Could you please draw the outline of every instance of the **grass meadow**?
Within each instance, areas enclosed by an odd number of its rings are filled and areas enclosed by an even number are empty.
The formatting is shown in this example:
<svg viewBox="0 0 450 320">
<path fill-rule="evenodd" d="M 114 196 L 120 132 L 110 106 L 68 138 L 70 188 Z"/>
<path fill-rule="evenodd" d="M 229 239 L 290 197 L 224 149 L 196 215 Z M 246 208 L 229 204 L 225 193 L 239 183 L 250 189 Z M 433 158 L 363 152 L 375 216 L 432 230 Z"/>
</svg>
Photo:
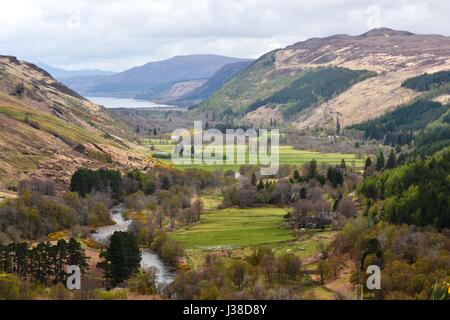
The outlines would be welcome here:
<svg viewBox="0 0 450 320">
<path fill-rule="evenodd" d="M 290 146 L 283 145 L 279 147 L 279 164 L 287 164 L 295 166 L 299 166 L 314 159 L 319 163 L 324 163 L 334 165 L 339 164 L 343 158 L 347 164 L 347 165 L 359 168 L 364 166 L 364 160 L 357 158 L 355 154 L 329 153 L 310 151 L 297 150 Z M 158 159 L 161 161 L 170 165 L 173 165 L 178 168 L 196 168 L 200 167 L 205 170 L 212 171 L 219 169 L 228 170 L 226 169 L 238 170 L 242 164 L 229 163 L 209 164 L 201 163 L 203 164 L 188 164 L 176 165 L 169 159 Z M 154 150 L 152 152 L 153 154 L 162 153 L 171 154 L 174 146 L 175 145 L 170 143 L 162 144 L 160 140 L 146 140 L 146 145 L 153 145 Z M 247 146 L 237 145 L 235 151 L 235 159 L 237 158 L 236 154 L 239 152 L 245 155 L 246 164 L 249 164 L 248 155 L 249 154 Z M 219 159 L 223 159 L 220 155 Z"/>
</svg>

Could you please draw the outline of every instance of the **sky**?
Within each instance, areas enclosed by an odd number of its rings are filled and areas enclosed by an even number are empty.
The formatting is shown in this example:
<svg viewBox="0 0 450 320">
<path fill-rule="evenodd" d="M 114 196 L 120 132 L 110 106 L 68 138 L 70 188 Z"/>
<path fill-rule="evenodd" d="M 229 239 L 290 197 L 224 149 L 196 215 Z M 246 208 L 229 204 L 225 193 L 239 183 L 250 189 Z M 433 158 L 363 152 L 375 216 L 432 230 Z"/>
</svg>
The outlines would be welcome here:
<svg viewBox="0 0 450 320">
<path fill-rule="evenodd" d="M 434 0 L 425 1 L 413 0 L 312 0 L 308 1 L 296 0 L 130 0 L 126 1 L 110 0 L 0 0 L 0 54 L 17 56 L 21 60 L 45 63 L 67 69 L 99 69 L 119 71 L 151 61 L 162 60 L 177 55 L 205 53 L 247 58 L 257 58 L 266 52 L 314 37 L 321 37 L 341 33 L 356 35 L 377 27 L 386 27 L 418 33 L 428 33 L 450 35 L 450 1 Z"/>
</svg>

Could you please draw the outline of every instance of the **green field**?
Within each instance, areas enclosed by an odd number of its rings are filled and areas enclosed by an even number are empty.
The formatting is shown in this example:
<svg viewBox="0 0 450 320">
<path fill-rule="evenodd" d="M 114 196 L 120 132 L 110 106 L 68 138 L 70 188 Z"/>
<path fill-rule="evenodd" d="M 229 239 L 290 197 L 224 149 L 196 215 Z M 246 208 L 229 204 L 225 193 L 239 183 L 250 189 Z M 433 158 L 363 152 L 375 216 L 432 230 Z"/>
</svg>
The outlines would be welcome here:
<svg viewBox="0 0 450 320">
<path fill-rule="evenodd" d="M 173 238 L 179 242 L 185 249 L 204 249 L 220 247 L 235 247 L 256 245 L 273 243 L 292 240 L 295 238 L 292 230 L 282 227 L 283 217 L 287 212 L 287 209 L 277 208 L 261 208 L 241 209 L 232 208 L 204 213 L 201 216 L 200 222 L 192 226 L 176 232 L 172 234 Z"/>
<path fill-rule="evenodd" d="M 329 153 L 325 153 L 310 151 L 297 150 L 290 146 L 279 146 L 279 164 L 301 165 L 314 159 L 319 163 L 339 164 L 343 158 L 349 166 L 362 167 L 364 164 L 364 160 L 357 158 L 355 154 Z M 176 165 L 176 167 L 183 168 L 192 168 L 201 166 L 204 170 L 213 171 L 219 168 L 238 170 L 242 164 L 225 164 L 216 164 L 212 165 L 202 164 L 196 164 Z M 155 152 L 171 153 L 174 146 L 173 144 L 154 144 Z M 246 146 L 237 146 L 235 152 L 240 152 L 245 153 L 246 160 L 248 158 L 248 152 Z M 170 164 L 172 164 L 171 159 L 159 159 L 163 162 Z"/>
</svg>

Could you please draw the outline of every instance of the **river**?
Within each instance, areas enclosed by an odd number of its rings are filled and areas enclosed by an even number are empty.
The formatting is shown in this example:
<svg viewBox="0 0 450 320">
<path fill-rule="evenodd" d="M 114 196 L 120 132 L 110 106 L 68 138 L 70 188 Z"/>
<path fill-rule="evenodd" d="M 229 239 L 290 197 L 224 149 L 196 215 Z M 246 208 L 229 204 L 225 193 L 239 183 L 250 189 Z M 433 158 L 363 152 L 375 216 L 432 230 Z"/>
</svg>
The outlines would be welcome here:
<svg viewBox="0 0 450 320">
<path fill-rule="evenodd" d="M 174 280 L 175 274 L 172 268 L 163 263 L 157 254 L 148 249 L 141 249 L 141 267 L 145 269 L 145 268 L 154 267 L 157 269 L 157 280 L 158 284 L 166 284 L 170 283 Z M 107 242 L 114 232 L 119 231 L 127 231 L 128 228 L 132 221 L 124 219 L 122 214 L 123 210 L 122 204 L 114 207 L 110 211 L 112 220 L 116 223 L 114 225 L 106 226 L 97 228 L 95 232 L 91 235 L 93 239 L 98 242 L 103 243 Z"/>
</svg>

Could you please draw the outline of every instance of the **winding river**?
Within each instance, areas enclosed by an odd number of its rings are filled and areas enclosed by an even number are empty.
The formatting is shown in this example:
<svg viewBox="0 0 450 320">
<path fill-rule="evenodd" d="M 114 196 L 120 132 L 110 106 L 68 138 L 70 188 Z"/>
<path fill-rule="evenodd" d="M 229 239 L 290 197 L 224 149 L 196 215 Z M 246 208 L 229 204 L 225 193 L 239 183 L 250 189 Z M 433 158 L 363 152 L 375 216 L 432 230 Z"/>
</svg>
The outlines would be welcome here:
<svg viewBox="0 0 450 320">
<path fill-rule="evenodd" d="M 114 232 L 119 231 L 127 231 L 128 228 L 132 221 L 124 219 L 122 214 L 123 210 L 122 204 L 114 207 L 110 211 L 112 220 L 115 221 L 114 225 L 97 228 L 95 232 L 91 235 L 93 239 L 99 242 L 103 243 L 107 242 Z M 145 269 L 145 268 L 154 267 L 157 269 L 157 280 L 158 284 L 167 284 L 172 282 L 175 276 L 175 274 L 172 269 L 172 268 L 163 263 L 157 254 L 148 249 L 141 249 L 142 260 L 141 261 L 141 267 Z"/>
</svg>

